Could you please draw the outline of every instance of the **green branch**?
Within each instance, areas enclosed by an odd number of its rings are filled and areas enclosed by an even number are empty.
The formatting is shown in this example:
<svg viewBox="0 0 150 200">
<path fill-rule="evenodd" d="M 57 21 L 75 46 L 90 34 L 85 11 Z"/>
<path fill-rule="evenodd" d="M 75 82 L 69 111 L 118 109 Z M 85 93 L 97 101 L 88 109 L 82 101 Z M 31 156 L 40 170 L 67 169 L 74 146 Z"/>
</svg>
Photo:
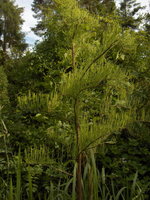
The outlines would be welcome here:
<svg viewBox="0 0 150 200">
<path fill-rule="evenodd" d="M 92 65 L 104 55 L 106 54 L 104 53 L 106 53 L 115 46 L 115 45 L 118 41 L 119 40 L 115 40 L 109 47 L 98 56 L 90 63 L 81 77 L 80 80 L 82 80 L 82 79 L 85 75 Z"/>
</svg>

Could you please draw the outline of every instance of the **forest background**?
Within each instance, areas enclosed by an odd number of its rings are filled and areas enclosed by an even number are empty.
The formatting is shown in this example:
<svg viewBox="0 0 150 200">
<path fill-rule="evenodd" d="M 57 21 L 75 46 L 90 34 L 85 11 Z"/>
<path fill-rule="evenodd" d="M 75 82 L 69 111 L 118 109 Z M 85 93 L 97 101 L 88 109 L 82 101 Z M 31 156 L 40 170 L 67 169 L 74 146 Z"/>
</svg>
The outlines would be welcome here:
<svg viewBox="0 0 150 200">
<path fill-rule="evenodd" d="M 116 1 L 109 0 L 34 0 L 32 6 L 34 16 L 39 21 L 33 29 L 34 33 L 41 38 L 31 51 L 25 41 L 25 34 L 21 29 L 23 22 L 22 16 L 23 8 L 18 7 L 13 0 L 0 0 L 0 7 L 0 140 L 0 199 L 18 200 L 22 199 L 53 200 L 76 200 L 117 200 L 150 199 L 150 163 L 149 159 L 150 153 L 150 97 L 149 93 L 150 89 L 150 15 L 148 11 L 142 15 L 143 7 L 135 0 L 123 0 L 117 8 Z"/>
</svg>

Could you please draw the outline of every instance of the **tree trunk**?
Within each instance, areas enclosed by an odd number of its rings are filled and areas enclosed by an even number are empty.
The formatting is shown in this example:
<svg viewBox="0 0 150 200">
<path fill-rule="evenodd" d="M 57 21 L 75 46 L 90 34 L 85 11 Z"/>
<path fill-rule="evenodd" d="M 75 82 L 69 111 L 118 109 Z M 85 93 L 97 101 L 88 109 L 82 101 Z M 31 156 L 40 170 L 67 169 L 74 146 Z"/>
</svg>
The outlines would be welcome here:
<svg viewBox="0 0 150 200">
<path fill-rule="evenodd" d="M 77 200 L 83 200 L 83 195 L 82 180 L 82 153 L 80 153 L 80 131 L 79 116 L 79 100 L 77 99 L 75 99 L 74 108 L 74 113 L 75 127 L 76 137 L 77 153 L 77 172 L 76 176 L 77 176 L 76 188 L 77 196 Z"/>
<path fill-rule="evenodd" d="M 72 67 L 74 71 L 75 69 L 75 45 L 76 44 L 72 43 Z"/>
</svg>

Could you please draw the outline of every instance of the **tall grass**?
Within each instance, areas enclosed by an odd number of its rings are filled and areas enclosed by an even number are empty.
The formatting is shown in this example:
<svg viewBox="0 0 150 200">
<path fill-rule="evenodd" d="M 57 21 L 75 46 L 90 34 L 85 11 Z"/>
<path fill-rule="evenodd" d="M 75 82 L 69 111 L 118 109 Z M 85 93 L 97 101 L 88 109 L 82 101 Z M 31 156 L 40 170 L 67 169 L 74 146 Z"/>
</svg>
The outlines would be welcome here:
<svg viewBox="0 0 150 200">
<path fill-rule="evenodd" d="M 32 192 L 33 194 L 32 182 L 32 178 L 30 168 L 30 167 L 29 165 L 27 169 L 28 171 L 28 184 L 29 182 L 28 189 L 28 200 L 33 200 L 33 196 Z"/>
<path fill-rule="evenodd" d="M 105 172 L 105 168 L 103 166 L 100 172 L 99 169 L 98 171 L 96 164 L 95 156 L 93 152 L 94 151 L 90 151 L 87 162 L 84 168 L 83 175 L 83 182 L 84 196 L 84 200 L 144 200 L 144 197 L 142 189 L 140 187 L 137 182 L 138 182 L 138 172 L 135 173 L 132 183 L 133 184 L 129 183 L 128 184 L 120 188 L 117 187 L 112 179 L 108 178 Z"/>
<path fill-rule="evenodd" d="M 86 162 L 83 167 L 82 176 L 83 196 L 83 200 L 144 200 L 144 196 L 143 192 L 138 183 L 138 172 L 135 173 L 132 183 L 128 183 L 124 186 L 119 189 L 114 180 L 109 178 L 106 173 L 104 167 L 99 170 L 96 165 L 96 161 L 94 152 L 90 150 L 86 158 Z M 36 199 L 39 200 L 77 200 L 76 187 L 76 183 L 77 163 L 75 163 L 73 171 L 73 176 L 65 183 L 61 184 L 61 178 L 57 183 L 50 179 L 49 189 L 43 193 L 38 192 L 38 195 L 36 195 Z M 27 178 L 28 182 L 27 187 L 28 187 L 26 191 L 22 191 L 22 185 L 23 183 L 21 173 L 21 168 L 22 164 L 21 153 L 19 149 L 18 158 L 16 172 L 16 186 L 15 188 L 13 182 L 15 183 L 12 178 L 10 178 L 9 191 L 8 198 L 5 200 L 23 200 L 24 196 L 26 196 L 26 200 L 33 200 L 34 198 L 33 185 L 32 180 L 31 167 L 32 166 L 28 165 L 27 170 L 28 174 Z M 27 192 L 24 195 L 23 192 Z"/>
<path fill-rule="evenodd" d="M 16 199 L 14 200 L 21 200 L 21 166 L 22 162 L 21 155 L 21 151 L 19 147 L 18 159 L 16 173 L 16 196 L 15 194 Z"/>
<path fill-rule="evenodd" d="M 10 184 L 9 193 L 8 200 L 13 200 L 14 199 L 13 196 L 13 187 L 12 178 L 10 178 Z"/>
</svg>

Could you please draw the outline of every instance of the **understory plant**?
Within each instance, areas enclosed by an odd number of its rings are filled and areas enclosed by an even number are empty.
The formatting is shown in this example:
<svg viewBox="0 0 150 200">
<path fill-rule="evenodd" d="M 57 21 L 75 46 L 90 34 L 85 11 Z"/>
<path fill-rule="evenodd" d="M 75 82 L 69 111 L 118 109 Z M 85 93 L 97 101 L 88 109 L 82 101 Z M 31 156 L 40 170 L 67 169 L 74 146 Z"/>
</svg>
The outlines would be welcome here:
<svg viewBox="0 0 150 200">
<path fill-rule="evenodd" d="M 57 200 L 61 199 L 63 200 L 68 199 L 68 200 L 72 199 L 73 200 L 77 199 L 76 190 L 77 167 L 77 163 L 74 164 L 73 172 L 74 173 L 70 174 L 61 169 L 59 169 L 63 175 L 65 172 L 68 177 L 65 181 L 59 177 L 57 182 L 53 177 L 51 173 L 51 176 L 50 176 L 46 186 L 40 192 L 40 189 L 36 182 L 36 175 L 34 171 L 36 167 L 33 167 L 33 163 L 29 163 L 29 161 L 27 165 L 21 161 L 23 156 L 19 153 L 17 157 L 16 170 L 16 176 L 10 177 L 10 182 L 8 185 L 8 194 L 5 200 L 21 199 L 34 200 L 32 199 L 43 200 L 41 199 L 48 200 Z M 97 168 L 95 157 L 95 150 L 88 150 L 88 156 L 87 161 L 85 164 L 82 176 L 83 198 L 85 200 L 125 200 L 123 199 L 130 200 L 136 199 L 140 200 L 144 200 L 144 190 L 140 187 L 138 177 L 138 172 L 135 173 L 131 182 L 126 183 L 123 187 L 116 187 L 115 181 L 106 174 L 104 167 L 100 168 L 101 169 Z M 26 178 L 27 183 L 28 184 L 24 185 L 24 179 L 23 170 L 21 170 L 20 166 L 25 167 L 27 173 Z M 46 171 L 41 174 L 45 176 Z M 53 165 L 50 161 L 49 166 Z M 44 162 L 42 167 L 45 168 Z M 37 153 L 37 158 L 39 155 Z M 31 156 L 30 160 L 33 158 Z M 44 183 L 40 182 L 42 183 L 44 187 Z"/>
</svg>

